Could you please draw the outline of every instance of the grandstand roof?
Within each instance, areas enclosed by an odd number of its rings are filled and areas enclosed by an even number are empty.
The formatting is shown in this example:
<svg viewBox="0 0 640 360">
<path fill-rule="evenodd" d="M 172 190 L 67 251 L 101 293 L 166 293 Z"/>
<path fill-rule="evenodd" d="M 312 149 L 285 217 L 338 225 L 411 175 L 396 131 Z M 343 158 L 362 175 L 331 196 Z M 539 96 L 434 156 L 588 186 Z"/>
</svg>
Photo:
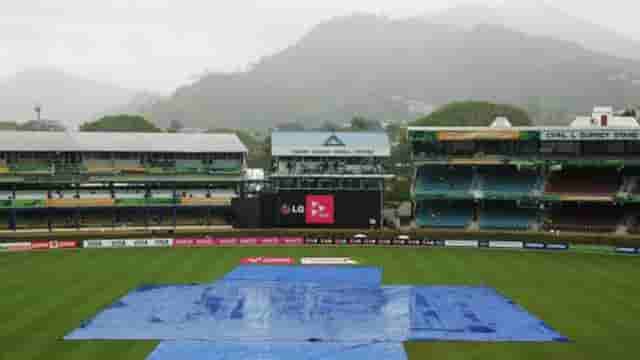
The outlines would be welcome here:
<svg viewBox="0 0 640 360">
<path fill-rule="evenodd" d="M 164 153 L 213 153 L 217 152 L 232 153 L 241 153 L 249 151 L 235 134 L 228 133 L 208 134 L 176 133 L 139 133 L 117 132 L 51 132 L 29 131 L 0 131 L 0 151 L 45 152 L 113 152 Z"/>
<path fill-rule="evenodd" d="M 273 156 L 306 156 L 329 157 L 368 157 L 373 156 L 386 157 L 390 156 L 390 145 L 388 137 L 385 132 L 340 132 L 318 131 L 274 131 L 271 135 L 271 150 Z"/>
</svg>

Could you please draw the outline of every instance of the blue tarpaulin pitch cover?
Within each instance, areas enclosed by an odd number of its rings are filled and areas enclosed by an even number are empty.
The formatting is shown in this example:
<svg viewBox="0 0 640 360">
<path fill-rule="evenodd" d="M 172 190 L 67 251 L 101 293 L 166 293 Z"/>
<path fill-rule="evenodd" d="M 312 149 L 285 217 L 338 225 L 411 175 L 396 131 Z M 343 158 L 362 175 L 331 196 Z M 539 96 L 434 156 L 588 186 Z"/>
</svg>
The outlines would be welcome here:
<svg viewBox="0 0 640 360">
<path fill-rule="evenodd" d="M 357 360 L 361 359 L 372 360 L 407 360 L 402 343 L 320 343 L 296 342 L 292 343 L 282 342 L 213 342 L 191 341 L 164 341 L 150 354 L 147 360 L 205 359 L 210 360 Z"/>
<path fill-rule="evenodd" d="M 567 341 L 564 337 L 519 306 L 491 288 L 463 286 L 380 286 L 382 272 L 377 268 L 355 267 L 310 267 L 249 265 L 239 267 L 220 280 L 210 284 L 151 286 L 139 287 L 115 302 L 65 337 L 72 340 L 93 339 L 164 340 L 149 358 L 153 360 L 180 359 L 343 359 L 337 354 L 351 354 L 345 358 L 389 359 L 403 359 L 401 342 L 409 340 L 426 341 Z M 379 357 L 368 356 L 373 353 L 390 355 Z M 282 354 L 309 354 L 290 357 Z"/>
<path fill-rule="evenodd" d="M 342 284 L 348 284 L 348 286 L 368 286 L 377 287 L 381 286 L 382 280 L 382 269 L 377 267 L 351 266 L 344 265 L 338 266 L 313 265 L 299 266 L 265 265 L 242 265 L 237 267 L 222 278 L 225 280 L 244 280 L 267 281 L 300 282 L 309 282 L 317 284 L 323 284 L 328 283 L 329 285 Z"/>
</svg>

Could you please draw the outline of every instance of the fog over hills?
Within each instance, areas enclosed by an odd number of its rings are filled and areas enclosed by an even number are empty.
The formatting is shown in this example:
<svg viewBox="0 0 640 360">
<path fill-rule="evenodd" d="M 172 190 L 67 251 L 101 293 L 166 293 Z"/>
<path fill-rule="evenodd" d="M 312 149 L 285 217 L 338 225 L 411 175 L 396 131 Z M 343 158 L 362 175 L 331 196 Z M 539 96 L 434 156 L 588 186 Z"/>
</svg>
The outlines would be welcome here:
<svg viewBox="0 0 640 360">
<path fill-rule="evenodd" d="M 268 127 L 280 122 L 301 121 L 310 124 L 318 124 L 326 120 L 342 122 L 357 114 L 377 119 L 411 119 L 419 115 L 411 113 L 410 103 L 439 105 L 455 100 L 477 99 L 520 105 L 535 102 L 551 103 L 571 111 L 586 112 L 595 104 L 622 106 L 639 99 L 640 62 L 621 58 L 586 49 L 576 43 L 545 37 L 533 36 L 498 25 L 480 25 L 469 28 L 437 23 L 420 18 L 396 20 L 370 15 L 356 15 L 334 19 L 317 26 L 299 41 L 283 51 L 264 58 L 249 71 L 229 74 L 210 74 L 194 84 L 178 89 L 171 98 L 153 107 L 154 118 L 163 125 L 176 118 L 194 127 Z"/>
<path fill-rule="evenodd" d="M 130 102 L 137 92 L 112 85 L 81 78 L 55 69 L 44 68 L 26 70 L 8 78 L 0 79 L 0 120 L 21 122 L 35 119 L 34 106 L 39 103 L 42 107 L 42 116 L 47 119 L 60 121 L 68 127 L 73 127 L 78 124 L 92 119 L 98 113 Z"/>
<path fill-rule="evenodd" d="M 532 0 L 516 3 L 507 1 L 495 7 L 491 7 L 478 4 L 455 7 L 444 11 L 426 14 L 424 18 L 435 23 L 454 25 L 466 29 L 470 29 L 478 25 L 500 25 L 513 30 L 536 36 L 544 36 L 576 43 L 590 50 L 626 58 L 640 60 L 640 42 L 618 33 L 610 29 L 573 16 L 546 4 L 544 1 Z M 610 21 L 619 21 L 614 18 L 606 18 Z"/>
</svg>

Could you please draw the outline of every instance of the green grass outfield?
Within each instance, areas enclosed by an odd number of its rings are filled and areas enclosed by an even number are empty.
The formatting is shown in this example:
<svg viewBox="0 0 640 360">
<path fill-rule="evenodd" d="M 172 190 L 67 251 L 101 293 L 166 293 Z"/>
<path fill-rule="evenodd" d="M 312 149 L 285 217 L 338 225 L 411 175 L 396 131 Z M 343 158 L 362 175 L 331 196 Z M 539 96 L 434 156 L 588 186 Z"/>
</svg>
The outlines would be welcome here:
<svg viewBox="0 0 640 360">
<path fill-rule="evenodd" d="M 156 342 L 112 341 L 60 341 L 61 337 L 135 286 L 145 283 L 176 283 L 209 282 L 218 278 L 238 264 L 240 258 L 247 256 L 350 256 L 365 260 L 366 264 L 383 266 L 385 284 L 443 284 L 490 285 L 517 302 L 572 340 L 568 343 L 525 344 L 521 343 L 411 343 L 406 345 L 410 359 L 564 359 L 633 359 L 640 356 L 640 258 L 587 253 L 554 253 L 463 249 L 367 248 L 216 248 L 77 250 L 36 253 L 0 253 L 0 359 L 22 360 L 29 359 L 49 360 L 53 359 L 78 360 L 144 359 L 155 346 Z"/>
</svg>

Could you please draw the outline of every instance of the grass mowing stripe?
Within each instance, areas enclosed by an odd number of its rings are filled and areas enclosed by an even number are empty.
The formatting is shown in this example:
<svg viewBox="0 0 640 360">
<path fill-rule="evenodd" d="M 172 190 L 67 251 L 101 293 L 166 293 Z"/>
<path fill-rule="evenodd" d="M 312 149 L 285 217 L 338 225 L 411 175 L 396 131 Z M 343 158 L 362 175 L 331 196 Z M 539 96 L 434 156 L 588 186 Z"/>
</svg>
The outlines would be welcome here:
<svg viewBox="0 0 640 360">
<path fill-rule="evenodd" d="M 29 284 L 32 294 L 18 304 L 8 302 L 11 311 L 18 313 L 36 304 L 43 304 L 40 288 L 48 290 L 60 287 L 66 290 L 47 293 L 46 301 L 57 302 L 71 294 L 83 294 L 93 288 L 95 293 L 65 301 L 73 309 L 45 319 L 46 323 L 39 324 L 44 330 L 28 326 L 17 330 L 11 339 L 1 336 L 8 331 L 4 325 L 0 329 L 0 343 L 5 344 L 20 343 L 10 351 L 0 350 L 0 357 L 14 360 L 43 359 L 135 359 L 142 360 L 154 346 L 154 342 L 58 342 L 54 339 L 76 323 L 141 282 L 208 282 L 229 270 L 244 256 L 350 256 L 364 259 L 367 265 L 380 265 L 384 267 L 384 282 L 396 284 L 476 284 L 487 283 L 518 302 L 575 341 L 567 344 L 498 344 L 434 343 L 406 344 L 410 360 L 429 358 L 503 360 L 516 358 L 521 359 L 560 358 L 566 360 L 609 358 L 613 359 L 632 358 L 640 331 L 636 301 L 640 296 L 640 288 L 634 281 L 640 274 L 637 258 L 577 253 L 544 253 L 499 251 L 468 251 L 464 249 L 312 248 L 214 248 L 210 249 L 169 249 L 157 252 L 151 249 L 81 252 L 80 256 L 63 261 L 56 256 L 48 258 L 42 254 L 22 254 L 11 261 L 9 274 L 19 274 L 22 281 Z M 42 277 L 47 272 L 34 264 L 55 264 L 62 272 L 60 279 Z M 91 284 L 99 278 L 109 280 L 104 289 L 96 290 Z M 1 289 L 19 290 L 19 283 L 12 281 L 11 287 L 0 284 Z M 607 302 L 607 294 L 611 294 L 612 302 Z M 27 311 L 39 311 L 37 306 Z M 157 261 L 158 256 L 167 261 Z"/>
<path fill-rule="evenodd" d="M 45 352 L 50 352 L 51 347 L 55 348 L 56 344 L 51 342 L 47 337 L 37 336 L 41 334 L 49 335 L 46 328 L 44 329 L 38 324 L 42 323 L 46 323 L 51 320 L 55 320 L 61 313 L 54 311 L 47 311 L 47 313 L 37 319 L 37 321 L 33 321 L 19 330 L 32 334 L 29 340 L 32 345 L 35 343 L 41 343 L 49 350 Z M 109 288 L 107 281 L 102 285 L 100 281 L 96 284 L 102 288 L 100 291 L 84 293 L 77 295 L 61 303 L 56 304 L 56 309 L 61 308 L 67 308 L 71 309 L 71 307 L 67 306 L 70 301 L 74 302 L 77 296 L 90 296 L 95 297 L 104 294 L 111 294 L 122 285 L 115 283 Z M 146 274 L 156 271 L 164 271 L 164 267 L 159 265 L 163 265 L 170 260 L 171 256 L 158 256 L 148 265 L 152 265 L 145 269 Z M 73 308 L 72 314 L 78 312 L 82 313 L 82 307 Z M 129 257 L 130 264 L 135 265 L 136 261 L 136 257 Z M 106 301 L 109 303 L 113 300 L 110 295 Z M 58 334 L 59 337 L 65 334 Z M 104 273 L 108 276 L 110 274 Z M 124 268 L 128 269 L 128 266 Z"/>
</svg>

